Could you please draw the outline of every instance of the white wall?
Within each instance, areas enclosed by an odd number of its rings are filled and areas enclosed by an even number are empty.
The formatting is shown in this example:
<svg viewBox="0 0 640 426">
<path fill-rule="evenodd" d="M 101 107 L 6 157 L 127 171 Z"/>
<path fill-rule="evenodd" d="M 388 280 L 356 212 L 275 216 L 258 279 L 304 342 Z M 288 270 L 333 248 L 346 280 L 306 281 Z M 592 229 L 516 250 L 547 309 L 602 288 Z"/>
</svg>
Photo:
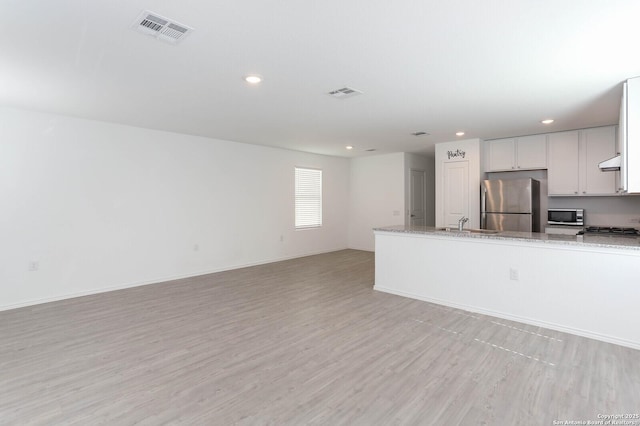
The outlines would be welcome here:
<svg viewBox="0 0 640 426">
<path fill-rule="evenodd" d="M 355 158 L 351 159 L 349 210 L 349 247 L 362 250 L 373 251 L 375 246 L 374 235 L 372 229 L 378 227 L 404 224 L 404 217 L 405 203 L 404 199 L 405 189 L 405 153 L 400 153 Z"/>
<path fill-rule="evenodd" d="M 0 309 L 215 271 L 346 248 L 349 207 L 349 161 L 345 159 L 231 142 L 7 108 L 0 108 L 0 303 Z M 318 230 L 294 231 L 294 165 L 321 168 L 324 172 L 324 226 Z M 381 200 L 390 209 L 397 204 L 390 193 L 395 186 L 390 185 Z M 39 271 L 27 271 L 30 261 L 39 261 Z"/>
</svg>

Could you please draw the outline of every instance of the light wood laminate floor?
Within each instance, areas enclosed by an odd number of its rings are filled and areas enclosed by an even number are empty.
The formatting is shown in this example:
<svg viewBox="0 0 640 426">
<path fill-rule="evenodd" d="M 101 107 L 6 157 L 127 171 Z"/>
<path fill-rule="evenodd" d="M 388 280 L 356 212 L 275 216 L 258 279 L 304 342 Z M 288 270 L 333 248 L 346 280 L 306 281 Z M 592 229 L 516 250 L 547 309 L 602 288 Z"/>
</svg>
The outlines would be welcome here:
<svg viewBox="0 0 640 426">
<path fill-rule="evenodd" d="M 274 424 L 371 425 L 375 424 L 466 425 L 552 425 L 554 420 L 598 420 L 598 415 L 640 413 L 640 351 L 374 291 L 374 255 L 367 252 L 349 250 L 0 312 L 0 424 L 154 425 L 159 424 Z"/>
</svg>

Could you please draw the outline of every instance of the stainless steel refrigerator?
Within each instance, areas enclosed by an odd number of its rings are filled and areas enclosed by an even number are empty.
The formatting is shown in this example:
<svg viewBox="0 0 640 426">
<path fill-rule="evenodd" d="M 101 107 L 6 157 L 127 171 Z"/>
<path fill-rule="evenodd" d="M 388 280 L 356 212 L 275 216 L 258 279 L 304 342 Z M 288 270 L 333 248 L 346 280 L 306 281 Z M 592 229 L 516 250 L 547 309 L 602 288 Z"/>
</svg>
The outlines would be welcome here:
<svg viewBox="0 0 640 426">
<path fill-rule="evenodd" d="M 505 231 L 517 231 L 540 232 L 540 186 L 539 181 L 528 178 L 523 179 L 511 179 L 483 180 L 481 187 L 481 228 Z"/>
</svg>

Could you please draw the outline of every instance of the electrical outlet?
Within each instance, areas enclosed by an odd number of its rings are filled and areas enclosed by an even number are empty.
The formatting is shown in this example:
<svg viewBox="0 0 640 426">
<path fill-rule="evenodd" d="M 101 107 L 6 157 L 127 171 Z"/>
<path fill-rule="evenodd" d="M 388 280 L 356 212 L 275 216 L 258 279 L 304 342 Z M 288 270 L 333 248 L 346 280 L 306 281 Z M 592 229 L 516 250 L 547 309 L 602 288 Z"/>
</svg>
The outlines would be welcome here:
<svg viewBox="0 0 640 426">
<path fill-rule="evenodd" d="M 195 251 L 199 251 L 199 244 L 194 244 L 193 249 Z"/>
<path fill-rule="evenodd" d="M 400 216 L 400 211 L 398 210 L 393 210 L 393 216 Z"/>
<path fill-rule="evenodd" d="M 38 271 L 39 269 L 39 261 L 29 261 L 28 264 L 28 271 L 32 272 L 34 271 Z"/>
<path fill-rule="evenodd" d="M 280 235 L 280 242 L 283 242 L 284 240 L 284 236 L 282 235 Z"/>
<path fill-rule="evenodd" d="M 518 269 L 510 268 L 509 272 L 510 280 L 518 281 L 519 279 Z"/>
</svg>

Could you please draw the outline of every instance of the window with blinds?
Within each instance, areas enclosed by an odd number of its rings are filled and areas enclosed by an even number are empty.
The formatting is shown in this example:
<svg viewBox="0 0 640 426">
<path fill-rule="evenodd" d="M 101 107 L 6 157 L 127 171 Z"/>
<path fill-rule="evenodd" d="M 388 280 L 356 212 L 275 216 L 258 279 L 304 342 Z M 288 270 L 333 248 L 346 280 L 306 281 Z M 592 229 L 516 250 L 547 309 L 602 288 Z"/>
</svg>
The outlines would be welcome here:
<svg viewBox="0 0 640 426">
<path fill-rule="evenodd" d="M 296 167 L 295 171 L 295 229 L 322 227 L 322 170 Z"/>
</svg>

